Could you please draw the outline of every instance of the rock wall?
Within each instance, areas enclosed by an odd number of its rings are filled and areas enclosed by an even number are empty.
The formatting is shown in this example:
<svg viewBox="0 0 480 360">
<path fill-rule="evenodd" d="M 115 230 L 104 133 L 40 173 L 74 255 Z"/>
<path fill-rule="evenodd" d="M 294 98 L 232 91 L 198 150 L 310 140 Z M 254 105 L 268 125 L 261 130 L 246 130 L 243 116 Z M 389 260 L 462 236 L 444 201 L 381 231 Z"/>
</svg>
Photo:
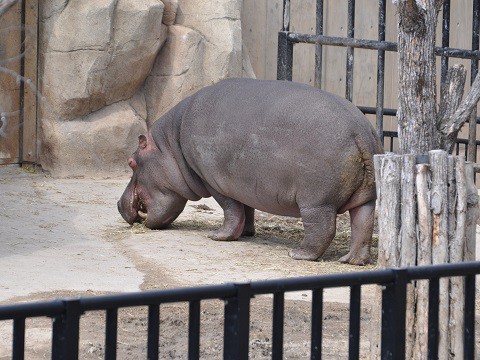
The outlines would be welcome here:
<svg viewBox="0 0 480 360">
<path fill-rule="evenodd" d="M 175 104 L 199 89 L 227 77 L 254 76 L 248 57 L 243 56 L 240 15 L 242 0 L 217 0 L 211 1 L 179 0 L 50 0 L 45 3 L 41 20 L 42 41 L 40 63 L 41 90 L 45 99 L 41 113 L 41 164 L 55 176 L 88 176 L 103 177 L 120 175 L 129 172 L 126 160 L 136 147 L 138 135 L 145 133 L 150 125 Z"/>
</svg>

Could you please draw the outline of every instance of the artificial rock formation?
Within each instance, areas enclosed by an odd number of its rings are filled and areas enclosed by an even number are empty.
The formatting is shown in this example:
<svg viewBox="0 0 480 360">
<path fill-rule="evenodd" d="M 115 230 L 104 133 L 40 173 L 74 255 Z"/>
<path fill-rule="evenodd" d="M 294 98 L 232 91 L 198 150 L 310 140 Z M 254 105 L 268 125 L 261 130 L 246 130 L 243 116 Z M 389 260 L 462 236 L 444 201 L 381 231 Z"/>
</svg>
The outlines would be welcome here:
<svg viewBox="0 0 480 360">
<path fill-rule="evenodd" d="M 54 0 L 46 3 L 42 16 L 41 81 L 45 104 L 41 115 L 42 143 L 42 166 L 56 176 L 72 176 L 91 175 L 112 176 L 130 172 L 125 160 L 137 144 L 136 137 L 179 101 L 203 87 L 228 77 L 254 76 L 250 63 L 242 44 L 240 15 L 242 0 L 162 0 Z"/>
<path fill-rule="evenodd" d="M 54 119 L 44 120 L 44 132 L 43 145 L 49 155 L 44 160 L 43 166 L 53 170 L 54 176 L 65 177 L 104 177 L 110 175 L 116 175 L 124 173 L 126 160 L 137 147 L 139 134 L 144 134 L 147 130 L 146 123 L 128 101 L 124 101 L 113 104 L 87 116 L 72 121 L 58 121 Z"/>
<path fill-rule="evenodd" d="M 48 18 L 45 22 L 52 22 L 50 30 L 47 26 L 44 36 L 47 40 L 43 60 L 43 93 L 63 121 L 86 115 L 112 103 L 130 98 L 142 84 L 151 69 L 159 49 L 165 41 L 166 27 L 162 25 L 163 3 L 158 0 L 71 0 L 61 12 Z"/>
</svg>

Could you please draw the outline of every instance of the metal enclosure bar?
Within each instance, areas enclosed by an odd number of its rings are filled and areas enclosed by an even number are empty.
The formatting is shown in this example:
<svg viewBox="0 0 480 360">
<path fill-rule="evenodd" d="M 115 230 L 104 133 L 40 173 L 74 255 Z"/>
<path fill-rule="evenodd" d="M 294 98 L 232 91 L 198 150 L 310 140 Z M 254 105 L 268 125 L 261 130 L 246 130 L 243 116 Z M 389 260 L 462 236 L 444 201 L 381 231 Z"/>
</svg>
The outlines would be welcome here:
<svg viewBox="0 0 480 360">
<path fill-rule="evenodd" d="M 147 356 L 149 360 L 158 360 L 159 356 L 159 343 L 160 309 L 159 305 L 150 305 L 148 308 L 148 325 L 147 334 L 148 332 L 147 339 Z"/>
<path fill-rule="evenodd" d="M 353 101 L 353 78 L 354 56 L 354 48 L 349 46 L 347 49 L 346 72 L 346 89 L 345 98 L 351 102 Z M 355 0 L 348 0 L 348 13 L 347 34 L 347 38 L 352 39 L 354 38 L 355 18 Z"/>
<path fill-rule="evenodd" d="M 323 315 L 323 288 L 321 288 L 312 290 L 312 308 L 311 331 L 311 360 L 320 360 L 322 353 L 322 337 Z"/>
<path fill-rule="evenodd" d="M 354 286 L 350 287 L 350 315 L 349 342 L 349 359 L 352 360 L 359 359 L 360 353 L 360 322 L 361 288 L 358 284 Z"/>
<path fill-rule="evenodd" d="M 477 128 L 477 124 L 475 120 L 477 117 L 477 106 L 475 108 L 470 116 L 469 125 L 469 136 L 468 151 L 467 160 L 474 162 L 476 162 L 476 157 L 477 157 L 475 144 L 476 138 Z M 480 15 L 480 0 L 473 0 L 473 8 L 472 15 L 473 13 L 472 24 L 472 50 L 474 51 L 479 50 L 479 37 Z M 472 85 L 478 73 L 478 59 L 472 59 L 471 64 L 471 83 Z"/>
<path fill-rule="evenodd" d="M 475 359 L 475 286 L 476 288 L 475 279 L 475 275 L 469 275 L 465 277 L 465 298 L 464 321 L 464 359 Z"/>
<path fill-rule="evenodd" d="M 250 301 L 251 293 L 250 284 L 236 284 L 237 293 L 236 297 L 226 299 L 224 321 L 224 359 L 241 360 L 247 360 L 249 351 L 249 334 L 250 312 Z"/>
<path fill-rule="evenodd" d="M 450 0 L 444 0 L 443 6 L 442 27 L 442 47 L 445 48 L 449 47 L 450 23 Z M 445 84 L 448 67 L 449 60 L 448 56 L 442 55 L 441 62 L 441 84 Z"/>
<path fill-rule="evenodd" d="M 105 340 L 105 360 L 116 360 L 117 350 L 118 314 L 118 308 L 111 308 L 106 310 L 106 325 L 105 329 L 106 333 Z"/>
<path fill-rule="evenodd" d="M 315 44 L 315 77 L 314 86 L 321 89 L 322 73 L 322 65 L 323 53 L 322 55 L 323 48 L 321 44 Z M 316 35 L 323 35 L 323 21 L 324 5 L 323 0 L 317 0 L 316 5 Z"/>
<path fill-rule="evenodd" d="M 430 280 L 429 285 L 429 297 L 428 330 L 428 359 L 438 359 L 439 329 L 439 278 L 435 278 Z"/>
<path fill-rule="evenodd" d="M 194 300 L 189 303 L 189 331 L 188 354 L 188 360 L 194 360 L 199 359 L 200 353 L 199 349 L 200 345 L 200 301 Z"/>
<path fill-rule="evenodd" d="M 283 351 L 284 329 L 284 292 L 279 292 L 274 294 L 273 301 L 273 313 L 272 336 L 272 360 L 279 360 L 283 359 Z"/>
<path fill-rule="evenodd" d="M 377 134 L 383 146 L 384 142 L 383 126 L 384 108 L 384 99 L 385 77 L 385 50 L 378 50 L 377 67 L 377 81 L 376 114 L 376 122 Z M 386 21 L 386 0 L 379 0 L 378 32 L 378 41 L 385 41 Z"/>
<path fill-rule="evenodd" d="M 408 278 L 406 269 L 392 269 L 396 280 L 391 284 L 386 285 L 382 293 L 382 320 L 381 343 L 381 358 L 384 360 L 401 360 L 405 359 L 405 332 L 406 310 L 406 293 Z"/>
<path fill-rule="evenodd" d="M 12 360 L 24 360 L 25 340 L 25 318 L 18 318 L 13 320 L 13 341 L 12 343 L 13 347 L 12 356 Z"/>
</svg>

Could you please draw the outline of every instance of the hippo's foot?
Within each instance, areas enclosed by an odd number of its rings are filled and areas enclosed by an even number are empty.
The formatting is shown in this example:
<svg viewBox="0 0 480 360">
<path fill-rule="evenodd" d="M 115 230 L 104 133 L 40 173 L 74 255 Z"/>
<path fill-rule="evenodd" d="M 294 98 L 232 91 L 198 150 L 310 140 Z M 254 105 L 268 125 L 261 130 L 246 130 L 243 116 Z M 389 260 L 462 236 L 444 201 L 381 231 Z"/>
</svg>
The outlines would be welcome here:
<svg viewBox="0 0 480 360">
<path fill-rule="evenodd" d="M 344 256 L 339 259 L 338 261 L 342 263 L 348 263 L 352 265 L 361 265 L 361 266 L 370 264 L 371 263 L 371 259 L 370 252 L 368 248 L 363 248 L 355 254 L 352 255 L 350 252 Z"/>
<path fill-rule="evenodd" d="M 241 235 L 242 236 L 247 237 L 251 237 L 255 235 L 256 231 L 254 226 L 248 227 L 246 225 Z"/>
<path fill-rule="evenodd" d="M 348 263 L 354 265 L 366 265 L 371 263 L 370 248 L 374 223 L 374 218 L 375 200 L 371 200 L 371 201 L 349 210 L 351 219 L 351 224 L 352 232 L 350 250 L 348 254 L 340 258 L 339 261 L 343 263 Z"/>
<path fill-rule="evenodd" d="M 298 247 L 289 251 L 289 256 L 294 259 L 297 260 L 305 260 L 314 261 L 318 259 L 321 255 L 318 250 L 319 249 L 304 247 Z"/>
<path fill-rule="evenodd" d="M 209 232 L 207 236 L 212 239 L 216 241 L 234 241 L 238 239 L 238 234 L 233 233 L 230 231 L 228 231 L 222 227 L 222 228 L 219 229 L 214 231 Z"/>
</svg>

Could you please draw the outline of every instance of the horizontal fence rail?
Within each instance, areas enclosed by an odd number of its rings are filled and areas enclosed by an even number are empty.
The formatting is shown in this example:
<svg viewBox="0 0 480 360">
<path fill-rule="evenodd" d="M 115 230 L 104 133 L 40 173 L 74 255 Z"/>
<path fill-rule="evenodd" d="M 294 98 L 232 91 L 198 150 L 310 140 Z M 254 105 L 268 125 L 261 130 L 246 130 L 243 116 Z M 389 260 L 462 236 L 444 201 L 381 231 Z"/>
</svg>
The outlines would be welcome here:
<svg viewBox="0 0 480 360">
<path fill-rule="evenodd" d="M 466 358 L 473 358 L 475 339 L 475 275 L 480 274 L 480 262 L 463 263 L 368 271 L 232 284 L 174 289 L 51 301 L 46 302 L 0 306 L 0 321 L 13 320 L 13 344 L 12 359 L 23 359 L 25 348 L 25 319 L 33 317 L 49 317 L 53 319 L 52 332 L 52 359 L 78 359 L 80 318 L 88 311 L 106 310 L 105 339 L 105 359 L 116 359 L 118 320 L 118 310 L 125 307 L 142 306 L 148 307 L 147 359 L 159 359 L 159 317 L 161 304 L 185 302 L 189 304 L 188 359 L 198 359 L 200 343 L 200 305 L 203 300 L 220 299 L 225 301 L 224 314 L 224 346 L 223 355 L 225 359 L 248 359 L 250 316 L 250 299 L 256 295 L 273 294 L 272 359 L 281 359 L 283 354 L 284 296 L 286 292 L 312 290 L 311 331 L 311 359 L 320 359 L 322 354 L 323 289 L 340 287 L 350 287 L 349 359 L 358 359 L 360 355 L 360 311 L 362 286 L 374 284 L 382 285 L 381 359 L 405 359 L 405 331 L 406 289 L 409 282 L 416 280 L 429 280 L 430 287 L 429 332 L 429 353 L 435 354 L 438 338 L 438 301 L 439 295 L 438 286 L 440 277 L 465 277 L 465 330 L 464 349 Z"/>
</svg>

